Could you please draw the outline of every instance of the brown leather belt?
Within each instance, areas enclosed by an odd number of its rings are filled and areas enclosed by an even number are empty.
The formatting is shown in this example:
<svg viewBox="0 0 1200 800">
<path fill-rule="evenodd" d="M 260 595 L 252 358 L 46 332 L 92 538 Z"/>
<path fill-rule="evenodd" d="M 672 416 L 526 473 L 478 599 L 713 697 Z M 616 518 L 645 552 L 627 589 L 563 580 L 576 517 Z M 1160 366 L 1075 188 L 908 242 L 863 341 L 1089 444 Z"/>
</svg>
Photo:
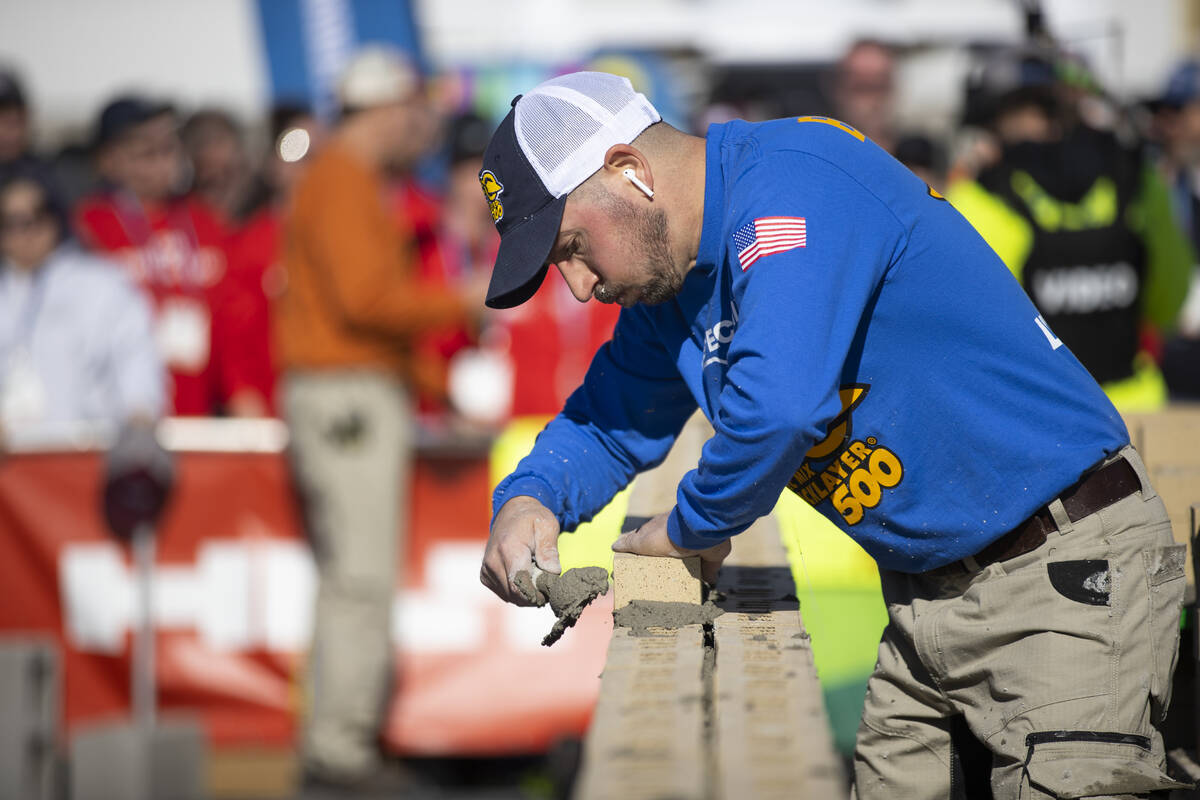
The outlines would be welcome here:
<svg viewBox="0 0 1200 800">
<path fill-rule="evenodd" d="M 1067 516 L 1072 522 L 1076 522 L 1140 490 L 1141 486 L 1137 473 L 1125 458 L 1119 458 L 1105 466 L 1089 471 L 1077 482 L 1062 492 L 1057 499 L 1061 500 Z M 973 556 L 974 566 L 969 563 L 972 559 L 959 560 L 931 571 L 934 575 L 957 574 L 969 572 L 1028 553 L 1045 543 L 1048 533 L 1059 530 L 1047 505 L 1034 513 L 1030 518 L 982 549 Z"/>
</svg>

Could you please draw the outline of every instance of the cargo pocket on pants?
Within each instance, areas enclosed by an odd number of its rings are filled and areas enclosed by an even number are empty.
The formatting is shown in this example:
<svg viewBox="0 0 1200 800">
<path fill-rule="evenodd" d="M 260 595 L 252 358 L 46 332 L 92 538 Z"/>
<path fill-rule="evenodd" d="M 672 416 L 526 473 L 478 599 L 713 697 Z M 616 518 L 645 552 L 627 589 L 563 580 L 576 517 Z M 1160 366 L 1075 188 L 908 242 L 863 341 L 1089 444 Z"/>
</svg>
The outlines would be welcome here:
<svg viewBox="0 0 1200 800">
<path fill-rule="evenodd" d="M 1191 786 L 1173 780 L 1162 771 L 1152 755 L 1150 738 L 1144 736 L 1114 732 L 1080 731 L 1043 731 L 1029 734 L 1026 738 L 1028 753 L 1024 767 L 1025 783 L 1053 797 L 1066 799 L 1125 794 L 1140 794 Z M 1024 786 L 1020 797 L 1030 796 Z"/>
<path fill-rule="evenodd" d="M 1152 702 L 1152 717 L 1157 724 L 1165 719 L 1171 698 L 1172 678 L 1176 665 L 1180 643 L 1180 617 L 1185 589 L 1185 571 L 1186 545 L 1177 544 L 1146 549 L 1142 553 L 1147 575 L 1153 667 L 1150 691 Z"/>
</svg>

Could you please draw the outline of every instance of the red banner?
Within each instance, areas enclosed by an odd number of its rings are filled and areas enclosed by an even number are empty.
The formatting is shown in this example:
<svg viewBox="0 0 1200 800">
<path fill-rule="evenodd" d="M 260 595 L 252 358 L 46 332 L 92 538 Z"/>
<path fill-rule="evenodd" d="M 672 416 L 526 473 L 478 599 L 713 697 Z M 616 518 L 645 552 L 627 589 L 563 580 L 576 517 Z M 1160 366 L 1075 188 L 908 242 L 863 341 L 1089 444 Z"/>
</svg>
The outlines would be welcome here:
<svg viewBox="0 0 1200 800">
<path fill-rule="evenodd" d="M 539 646 L 553 619 L 548 609 L 520 609 L 502 604 L 478 583 L 478 569 L 488 525 L 488 471 L 485 457 L 425 454 L 417 464 L 403 586 L 398 587 L 395 604 L 396 688 L 383 734 L 387 746 L 397 752 L 428 755 L 540 753 L 557 738 L 584 733 L 595 699 L 611 626 L 611 600 L 602 597 L 553 649 Z M 274 453 L 180 453 L 177 487 L 160 528 L 154 587 L 160 709 L 199 714 L 216 746 L 292 744 L 303 705 L 302 676 L 317 583 L 313 559 L 303 536 L 283 457 Z M 102 458 L 96 453 L 14 454 L 0 463 L 0 634 L 49 634 L 62 647 L 64 727 L 128 712 L 129 704 L 129 646 L 134 617 L 134 581 L 127 549 L 106 533 L 99 510 Z"/>
</svg>

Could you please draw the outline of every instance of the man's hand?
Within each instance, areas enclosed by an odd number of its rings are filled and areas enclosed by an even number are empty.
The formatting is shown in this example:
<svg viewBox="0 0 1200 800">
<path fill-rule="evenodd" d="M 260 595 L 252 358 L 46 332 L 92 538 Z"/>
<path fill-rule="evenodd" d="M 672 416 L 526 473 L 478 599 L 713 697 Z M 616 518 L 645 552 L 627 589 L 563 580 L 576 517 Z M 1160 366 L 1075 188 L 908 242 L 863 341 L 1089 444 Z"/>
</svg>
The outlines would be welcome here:
<svg viewBox="0 0 1200 800">
<path fill-rule="evenodd" d="M 527 496 L 518 496 L 507 501 L 496 516 L 485 552 L 480 574 L 481 582 L 503 600 L 521 606 L 534 605 L 515 585 L 515 576 L 519 571 L 529 572 L 531 578 L 535 576 L 534 565 L 546 572 L 559 573 L 561 569 L 557 549 L 557 539 L 560 529 L 557 519 L 548 509 L 535 499 Z"/>
<path fill-rule="evenodd" d="M 621 535 L 613 545 L 612 549 L 616 552 L 632 553 L 641 555 L 682 558 L 697 555 L 701 557 L 702 577 L 706 582 L 712 584 L 716 582 L 717 574 L 724 559 L 729 555 L 731 548 L 729 540 L 704 550 L 691 550 L 677 546 L 668 538 L 667 521 L 669 515 L 668 511 L 655 517 L 637 529 Z"/>
</svg>

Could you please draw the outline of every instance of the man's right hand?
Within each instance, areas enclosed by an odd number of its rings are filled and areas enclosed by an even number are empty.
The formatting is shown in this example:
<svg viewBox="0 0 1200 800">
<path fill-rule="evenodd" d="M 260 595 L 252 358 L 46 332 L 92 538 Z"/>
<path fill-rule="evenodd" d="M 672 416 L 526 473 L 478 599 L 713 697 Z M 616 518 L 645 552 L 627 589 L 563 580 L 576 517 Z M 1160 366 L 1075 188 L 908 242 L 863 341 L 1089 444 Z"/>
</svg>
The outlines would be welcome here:
<svg viewBox="0 0 1200 800">
<path fill-rule="evenodd" d="M 514 580 L 517 572 L 526 571 L 533 575 L 533 565 L 546 572 L 557 573 L 561 571 L 557 548 L 557 538 L 561 527 L 554 515 L 536 499 L 526 496 L 518 496 L 507 501 L 496 515 L 485 552 L 480 574 L 481 582 L 503 600 L 521 606 L 534 605 L 516 587 Z"/>
</svg>

